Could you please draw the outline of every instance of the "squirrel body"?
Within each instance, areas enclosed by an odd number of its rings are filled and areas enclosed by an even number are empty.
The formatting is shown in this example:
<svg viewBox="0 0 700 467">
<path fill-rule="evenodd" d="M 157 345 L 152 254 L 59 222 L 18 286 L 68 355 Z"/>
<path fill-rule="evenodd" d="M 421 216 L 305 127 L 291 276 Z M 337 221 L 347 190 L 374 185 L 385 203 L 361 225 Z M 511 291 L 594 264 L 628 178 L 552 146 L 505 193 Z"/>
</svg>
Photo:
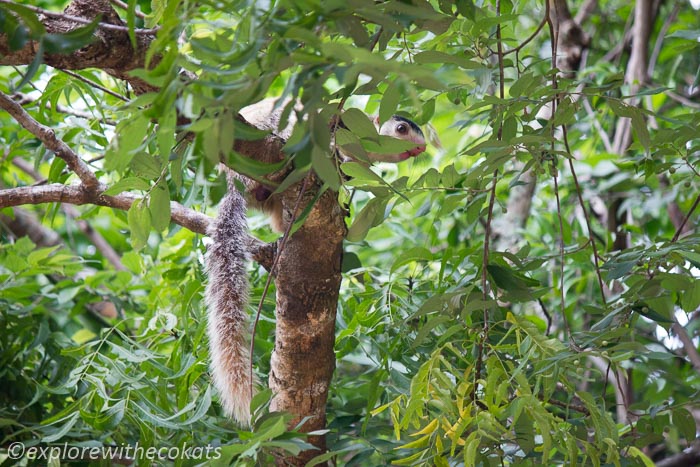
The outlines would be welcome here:
<svg viewBox="0 0 700 467">
<path fill-rule="evenodd" d="M 239 113 L 248 122 L 258 129 L 268 131 L 286 141 L 291 136 L 294 126 L 297 122 L 296 113 L 302 111 L 303 107 L 299 101 L 295 101 L 293 107 L 289 112 L 286 122 L 282 122 L 281 118 L 287 107 L 291 104 L 291 99 L 266 98 L 252 105 L 243 108 Z M 368 160 L 372 162 L 384 162 L 397 163 L 418 155 L 425 151 L 426 147 L 425 139 L 422 131 L 418 125 L 409 119 L 394 114 L 390 119 L 380 125 L 378 116 L 372 119 L 379 135 L 397 138 L 415 143 L 415 147 L 398 154 L 386 154 L 371 152 L 366 154 Z M 274 188 L 242 175 L 236 173 L 236 177 L 246 188 L 246 199 L 250 207 L 260 210 L 269 215 L 271 230 L 280 233 L 284 232 L 286 226 L 282 204 L 277 196 L 273 194 Z M 341 159 L 345 161 L 354 159 L 351 154 L 345 153 L 339 148 L 338 152 Z M 279 160 L 262 158 L 260 162 L 271 163 L 279 162 Z M 341 118 L 338 126 L 344 128 Z"/>
<path fill-rule="evenodd" d="M 210 366 L 213 383 L 218 390 L 224 412 L 242 425 L 248 426 L 251 419 L 249 410 L 254 388 L 258 383 L 255 379 L 251 380 L 249 322 L 246 311 L 249 287 L 246 270 L 249 259 L 246 213 L 246 202 L 255 208 L 262 210 L 270 216 L 270 224 L 274 231 L 283 232 L 285 224 L 282 204 L 271 188 L 226 168 L 229 188 L 227 194 L 220 203 L 218 215 L 210 227 L 208 232 L 212 240 L 206 255 L 206 269 L 209 280 L 205 292 L 208 315 L 208 332 L 210 344 Z M 394 116 L 380 127 L 375 119 L 379 134 L 406 140 L 417 144 L 414 148 L 399 154 L 380 154 L 368 153 L 369 161 L 399 162 L 422 153 L 425 149 L 425 142 L 422 131 L 413 121 L 402 117 Z M 276 105 L 276 99 L 266 99 L 241 110 L 240 115 L 249 123 L 259 129 L 267 130 L 285 140 L 290 137 L 295 121 L 293 110 L 285 127 L 280 129 L 279 125 L 284 105 Z M 245 198 L 235 187 L 235 179 L 241 180 L 247 191 Z M 269 159 L 262 162 L 278 162 Z"/>
</svg>

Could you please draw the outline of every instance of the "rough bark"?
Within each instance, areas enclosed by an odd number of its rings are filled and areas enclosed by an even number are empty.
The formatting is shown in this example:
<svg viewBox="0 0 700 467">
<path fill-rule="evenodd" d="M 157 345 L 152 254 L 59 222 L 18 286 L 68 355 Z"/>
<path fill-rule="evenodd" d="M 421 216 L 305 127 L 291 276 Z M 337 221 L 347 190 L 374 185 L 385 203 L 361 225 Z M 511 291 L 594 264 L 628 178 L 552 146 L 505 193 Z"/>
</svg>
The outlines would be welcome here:
<svg viewBox="0 0 700 467">
<path fill-rule="evenodd" d="M 590 44 L 590 37 L 583 30 L 580 24 L 572 16 L 567 4 L 566 0 L 549 0 L 550 4 L 549 17 L 553 24 L 556 32 L 557 67 L 568 76 L 573 76 L 579 68 L 583 54 Z"/>
<path fill-rule="evenodd" d="M 49 185 L 30 186 L 11 188 L 0 190 L 0 207 L 19 206 L 29 204 L 41 204 L 54 202 L 81 205 L 89 204 L 108 207 L 127 211 L 135 201 L 139 201 L 142 197 L 129 193 L 124 193 L 113 196 L 106 195 L 87 189 L 82 185 L 47 184 Z M 187 208 L 175 202 L 171 202 L 171 221 L 194 232 L 204 234 L 211 219 L 207 216 Z"/>
<path fill-rule="evenodd" d="M 80 19 L 91 21 L 100 14 L 101 20 L 94 34 L 94 40 L 88 45 L 70 54 L 44 54 L 43 62 L 55 68 L 65 70 L 78 70 L 88 68 L 100 68 L 116 78 L 128 81 L 138 94 L 156 89 L 142 80 L 128 76 L 129 71 L 145 67 L 146 53 L 151 42 L 156 38 L 152 32 L 144 34 L 140 33 L 136 34 L 136 49 L 132 46 L 126 25 L 106 0 L 75 0 L 60 14 L 52 14 L 48 12 L 40 17 L 48 33 L 65 33 L 86 25 Z M 36 41 L 28 41 L 20 50 L 10 50 L 6 35 L 0 35 L 0 65 L 26 65 L 34 60 L 38 45 Z"/>
<path fill-rule="evenodd" d="M 275 395 L 270 410 L 290 411 L 295 415 L 290 424 L 295 427 L 304 417 L 309 417 L 301 429 L 306 432 L 324 429 L 326 422 L 326 403 L 329 386 L 335 367 L 334 340 L 336 310 L 341 279 L 342 242 L 346 232 L 344 213 L 337 202 L 337 193 L 327 191 L 318 200 L 302 227 L 292 236 L 281 251 L 276 277 L 277 297 L 277 322 L 275 348 L 272 355 L 269 383 Z M 319 451 L 306 451 L 294 460 L 280 460 L 280 465 L 290 461 L 294 465 L 303 465 L 316 455 Z M 325 436 L 315 436 L 309 441 L 322 451 L 325 449 Z M 311 202 L 315 189 L 304 192 L 302 207 Z M 295 197 L 302 186 L 297 186 L 284 196 L 289 200 Z"/>
</svg>

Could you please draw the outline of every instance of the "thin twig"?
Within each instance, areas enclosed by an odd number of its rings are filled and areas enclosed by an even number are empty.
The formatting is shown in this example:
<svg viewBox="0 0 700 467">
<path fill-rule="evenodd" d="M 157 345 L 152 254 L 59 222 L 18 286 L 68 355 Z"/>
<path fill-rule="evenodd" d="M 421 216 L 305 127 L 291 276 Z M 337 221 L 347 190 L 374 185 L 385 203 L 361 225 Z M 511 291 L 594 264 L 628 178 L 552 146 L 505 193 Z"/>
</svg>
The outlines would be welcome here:
<svg viewBox="0 0 700 467">
<path fill-rule="evenodd" d="M 577 176 L 573 163 L 573 156 L 569 144 L 566 126 L 562 126 L 563 136 L 563 140 L 568 157 L 567 156 L 570 171 L 576 188 L 577 197 L 580 205 L 583 212 L 586 225 L 588 231 L 589 239 L 593 251 L 594 261 L 594 265 L 601 295 L 603 306 L 607 308 L 607 302 L 605 292 L 605 287 L 603 281 L 599 263 L 599 255 L 596 244 L 593 230 L 591 226 L 590 217 L 582 195 L 582 189 Z"/>
<path fill-rule="evenodd" d="M 674 322 L 670 328 L 675 331 L 684 348 L 686 354 L 692 365 L 699 374 L 700 372 L 700 354 L 699 354 L 695 344 L 689 335 L 685 327 L 682 326 L 674 316 L 673 318 Z"/>
<path fill-rule="evenodd" d="M 549 0 L 545 0 L 546 6 L 544 17 L 534 32 L 520 44 L 516 47 L 510 50 L 503 52 L 504 56 L 508 55 L 512 53 L 517 53 L 523 49 L 528 43 L 532 41 L 543 28 L 547 22 L 549 5 Z"/>
<path fill-rule="evenodd" d="M 624 34 L 623 39 L 616 44 L 615 47 L 605 54 L 605 56 L 600 60 L 603 62 L 609 62 L 616 59 L 616 65 L 619 65 L 619 61 L 621 58 L 626 47 L 628 47 L 632 39 L 632 31 L 629 29 L 632 24 L 632 15 L 629 15 L 626 21 Z"/>
<path fill-rule="evenodd" d="M 103 92 L 121 100 L 125 102 L 131 101 L 127 98 L 105 87 L 100 84 L 88 79 L 84 77 L 79 74 L 69 70 L 64 69 L 58 70 L 91 86 L 102 91 Z"/>
<path fill-rule="evenodd" d="M 596 114 L 589 101 L 587 96 L 584 95 L 582 100 L 583 106 L 589 117 L 594 127 L 598 133 L 601 140 L 606 150 L 606 152 L 611 153 L 613 152 L 612 144 L 608 135 L 603 128 L 598 119 Z"/>
<path fill-rule="evenodd" d="M 692 215 L 700 203 L 700 195 L 698 195 L 690 209 L 680 225 L 676 231 L 671 241 L 676 242 L 682 233 L 685 226 L 689 219 Z"/>
<path fill-rule="evenodd" d="M 110 119 L 83 111 L 64 106 L 60 104 L 56 104 L 55 109 L 50 102 L 47 102 L 43 105 L 46 109 L 53 110 L 60 113 L 88 120 L 95 119 L 106 125 L 115 126 L 116 122 Z M 15 92 L 12 96 L 20 105 L 24 105 L 28 103 L 35 103 L 39 101 L 39 99 L 24 93 Z"/>
<path fill-rule="evenodd" d="M 483 364 L 484 352 L 484 348 L 488 339 L 490 314 L 488 300 L 489 296 L 488 283 L 488 269 L 491 226 L 495 201 L 499 170 L 497 168 L 493 174 L 493 181 L 489 198 L 489 202 L 484 237 L 484 241 L 481 276 L 482 296 L 484 304 L 483 315 L 483 327 L 481 339 L 477 348 L 477 357 L 475 367 L 475 380 L 471 396 L 473 401 L 476 401 L 476 394 Z M 503 44 L 501 26 L 498 22 L 496 31 L 497 41 L 497 50 L 499 70 L 499 97 L 504 100 L 505 92 L 505 80 Z M 502 120 L 499 120 L 497 135 L 497 140 L 501 142 L 503 131 Z M 496 1 L 496 15 L 500 18 L 501 10 L 500 0 Z"/>
<path fill-rule="evenodd" d="M 537 300 L 541 308 L 542 313 L 545 315 L 547 321 L 547 325 L 545 333 L 546 336 L 549 336 L 552 323 L 552 318 L 545 304 L 541 298 L 537 298 Z"/>
<path fill-rule="evenodd" d="M 625 392 L 623 388 L 623 380 L 626 379 L 624 374 L 622 374 L 612 369 L 612 362 L 604 360 L 603 358 L 595 355 L 588 356 L 593 365 L 605 376 L 605 383 L 603 389 L 603 395 L 606 391 L 607 385 L 609 380 L 612 380 L 612 384 L 616 399 L 616 410 L 618 419 L 617 422 L 621 424 L 626 424 L 629 404 L 628 404 Z M 624 381 L 625 387 L 626 385 L 626 381 Z"/>
<path fill-rule="evenodd" d="M 577 404 L 567 403 L 551 398 L 547 402 L 547 403 L 567 410 L 571 410 L 590 416 L 590 412 L 585 406 Z"/>
<path fill-rule="evenodd" d="M 560 233 L 559 238 L 560 262 L 560 287 L 561 315 L 570 341 L 575 344 L 572 333 L 566 314 L 566 306 L 564 288 L 565 288 L 564 269 L 565 260 L 564 235 L 564 231 L 558 183 L 558 175 L 554 174 L 552 177 L 554 184 L 554 191 L 556 202 Z"/>
<path fill-rule="evenodd" d="M 119 0 L 110 0 L 110 3 L 128 11 L 129 9 L 129 5 Z M 147 19 L 147 15 L 146 15 L 142 12 L 139 10 L 134 10 L 134 15 L 142 19 Z"/>
<path fill-rule="evenodd" d="M 669 90 L 664 94 L 671 99 L 686 106 L 696 109 L 700 109 L 700 104 L 692 100 L 687 97 L 670 90 Z M 696 97 L 699 95 L 696 93 L 691 97 Z"/>
<path fill-rule="evenodd" d="M 586 0 L 580 7 L 574 19 L 574 22 L 579 25 L 583 24 L 594 11 L 596 9 L 598 1 L 596 0 Z"/>
<path fill-rule="evenodd" d="M 564 275 L 565 256 L 564 251 L 564 232 L 558 181 L 558 174 L 554 173 L 553 178 L 560 234 L 559 242 L 560 256 L 560 288 L 561 314 L 568 336 L 569 341 L 575 348 L 579 348 L 574 339 L 566 314 L 564 287 L 565 282 Z M 547 22 L 549 29 L 552 44 L 551 53 L 552 68 L 557 70 L 558 66 L 557 60 L 558 56 L 559 34 L 560 32 L 559 27 L 560 23 L 559 18 L 556 23 L 552 19 L 551 11 L 549 9 L 549 2 L 547 2 Z M 561 100 L 561 93 L 557 92 L 552 102 L 552 116 L 554 115 Z M 551 146 L 552 155 L 554 154 L 556 141 L 555 134 L 556 128 L 552 125 L 551 132 L 552 141 Z M 557 73 L 552 76 L 552 89 L 558 90 L 558 84 Z M 560 15 L 557 9 L 557 3 L 554 2 L 555 15 L 558 19 Z M 554 169 L 558 171 L 558 167 L 555 165 Z"/>
</svg>

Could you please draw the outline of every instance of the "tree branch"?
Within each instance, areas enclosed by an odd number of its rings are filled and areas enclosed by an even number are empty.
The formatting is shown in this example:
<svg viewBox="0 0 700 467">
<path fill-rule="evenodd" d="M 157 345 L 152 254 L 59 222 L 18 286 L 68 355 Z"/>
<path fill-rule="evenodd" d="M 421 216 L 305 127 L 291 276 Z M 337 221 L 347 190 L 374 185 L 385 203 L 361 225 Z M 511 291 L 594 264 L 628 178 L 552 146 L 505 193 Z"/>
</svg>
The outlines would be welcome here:
<svg viewBox="0 0 700 467">
<path fill-rule="evenodd" d="M 52 11 L 29 5 L 23 5 L 24 8 L 44 17 L 49 18 L 58 19 L 75 23 L 86 25 L 91 23 L 91 20 L 78 16 L 74 16 L 70 14 L 54 12 Z M 128 33 L 129 31 L 129 27 L 112 24 L 103 22 L 99 22 L 96 27 L 111 31 L 116 31 Z M 158 31 L 158 29 L 144 29 L 134 28 L 134 34 L 139 35 L 155 35 Z M 5 4 L 12 5 L 17 3 L 15 1 L 9 0 L 0 0 L 0 4 Z"/>
<path fill-rule="evenodd" d="M 50 128 L 38 122 L 34 119 L 18 104 L 10 97 L 0 91 L 0 108 L 5 110 L 19 123 L 26 129 L 35 136 L 50 150 L 66 162 L 67 166 L 80 178 L 86 189 L 91 190 L 98 190 L 101 185 L 97 178 L 84 161 L 81 160 L 66 143 L 56 137 L 55 132 Z"/>
<path fill-rule="evenodd" d="M 675 331 L 680 341 L 681 341 L 686 354 L 692 365 L 699 374 L 700 372 L 700 354 L 697 349 L 695 344 L 689 335 L 685 327 L 681 325 L 675 317 L 673 317 L 674 322 L 670 328 Z"/>
<path fill-rule="evenodd" d="M 81 185 L 50 184 L 41 186 L 22 187 L 0 190 L 0 208 L 30 204 L 40 204 L 52 202 L 68 203 L 78 205 L 91 204 L 123 210 L 128 210 L 134 202 L 139 201 L 141 198 L 133 194 L 127 193 L 111 196 L 89 190 Z M 208 226 L 211 220 L 208 216 L 185 207 L 171 200 L 171 218 L 173 222 L 197 233 L 206 234 Z"/>
<path fill-rule="evenodd" d="M 79 185 L 50 184 L 39 186 L 29 186 L 0 190 L 0 208 L 12 207 L 29 204 L 39 204 L 57 202 L 78 205 L 91 204 L 123 210 L 128 210 L 134 202 L 141 199 L 136 195 L 125 193 L 119 195 L 111 196 L 87 191 Z M 208 236 L 208 227 L 212 220 L 209 216 L 190 209 L 172 200 L 171 205 L 171 221 L 193 232 Z M 277 242 L 267 244 L 251 236 L 248 241 L 251 257 L 269 271 L 277 248 Z"/>
<path fill-rule="evenodd" d="M 626 424 L 628 421 L 628 403 L 625 396 L 625 388 L 627 385 L 625 374 L 614 369 L 611 373 L 611 365 L 601 357 L 595 356 L 589 356 L 590 360 L 597 369 L 605 376 L 606 380 L 610 380 L 612 384 L 616 400 L 616 404 L 617 422 L 621 424 Z"/>
<path fill-rule="evenodd" d="M 45 227 L 29 212 L 21 208 L 17 207 L 12 210 L 12 216 L 0 213 L 0 224 L 8 230 L 13 236 L 17 238 L 25 236 L 31 239 L 36 246 L 46 247 L 63 244 L 60 236 L 54 231 Z"/>
<path fill-rule="evenodd" d="M 102 20 L 99 27 L 95 30 L 93 42 L 69 54 L 44 54 L 42 62 L 55 68 L 65 70 L 76 70 L 90 68 L 99 68 L 117 78 L 129 82 L 137 94 L 158 90 L 141 79 L 129 76 L 128 72 L 146 67 L 146 54 L 150 44 L 156 37 L 150 30 L 142 30 L 136 36 L 136 47 L 133 47 L 128 33 L 129 29 L 107 2 L 91 0 L 75 0 L 61 13 L 55 13 L 39 10 L 42 15 L 41 21 L 47 33 L 60 34 L 74 30 L 78 24 L 91 22 L 99 15 Z M 39 49 L 37 41 L 29 40 L 20 50 L 15 50 L 9 45 L 7 34 L 0 36 L 0 65 L 27 65 L 33 62 Z M 8 0 L 0 0 L 4 3 L 15 3 Z M 151 59 L 151 66 L 159 59 Z"/>
<path fill-rule="evenodd" d="M 78 227 L 109 263 L 117 270 L 126 270 L 119 255 L 99 232 L 93 228 L 91 224 L 83 219 L 79 219 L 80 214 L 76 208 L 69 204 L 62 204 L 61 207 L 65 214 L 75 222 Z M 14 165 L 37 181 L 44 181 L 43 177 L 28 163 L 22 159 L 17 157 L 12 160 Z"/>
<path fill-rule="evenodd" d="M 657 462 L 656 467 L 685 467 L 700 464 L 700 443 L 695 442 L 692 446 L 680 453 Z"/>
<path fill-rule="evenodd" d="M 652 24 L 654 20 L 652 0 L 638 0 L 635 5 L 634 22 L 632 30 L 632 49 L 625 75 L 625 82 L 629 87 L 628 95 L 635 95 L 648 80 L 647 70 L 648 56 L 648 47 Z M 613 144 L 614 151 L 618 154 L 624 154 L 631 142 L 631 118 L 620 118 L 616 126 Z M 636 106 L 640 100 L 636 97 L 631 100 L 630 104 Z"/>
</svg>

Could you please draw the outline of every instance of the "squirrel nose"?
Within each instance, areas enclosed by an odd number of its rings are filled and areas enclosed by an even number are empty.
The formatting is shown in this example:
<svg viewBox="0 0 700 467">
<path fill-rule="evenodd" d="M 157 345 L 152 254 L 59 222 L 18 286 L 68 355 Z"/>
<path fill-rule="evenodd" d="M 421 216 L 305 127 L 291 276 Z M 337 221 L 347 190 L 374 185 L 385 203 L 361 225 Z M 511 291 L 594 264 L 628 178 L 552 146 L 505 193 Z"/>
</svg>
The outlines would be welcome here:
<svg viewBox="0 0 700 467">
<path fill-rule="evenodd" d="M 409 155 L 412 157 L 414 157 L 422 153 L 426 150 L 426 145 L 422 144 L 408 151 Z"/>
</svg>

